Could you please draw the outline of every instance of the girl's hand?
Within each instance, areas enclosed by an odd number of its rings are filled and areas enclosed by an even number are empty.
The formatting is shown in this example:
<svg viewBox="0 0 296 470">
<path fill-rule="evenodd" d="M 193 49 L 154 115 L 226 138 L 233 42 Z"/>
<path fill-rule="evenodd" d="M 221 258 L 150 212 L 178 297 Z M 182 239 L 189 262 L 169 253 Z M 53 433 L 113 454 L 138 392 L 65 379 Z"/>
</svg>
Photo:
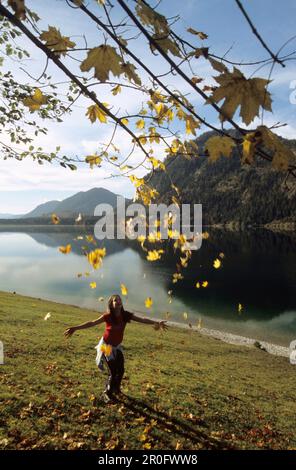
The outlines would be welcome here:
<svg viewBox="0 0 296 470">
<path fill-rule="evenodd" d="M 164 330 L 168 329 L 168 326 L 166 325 L 166 321 L 159 321 L 161 322 L 156 322 L 154 326 L 155 330 Z"/>
<path fill-rule="evenodd" d="M 75 327 L 72 327 L 68 328 L 66 331 L 65 329 L 64 336 L 67 338 L 71 337 L 74 333 L 76 330 L 76 328 Z"/>
</svg>

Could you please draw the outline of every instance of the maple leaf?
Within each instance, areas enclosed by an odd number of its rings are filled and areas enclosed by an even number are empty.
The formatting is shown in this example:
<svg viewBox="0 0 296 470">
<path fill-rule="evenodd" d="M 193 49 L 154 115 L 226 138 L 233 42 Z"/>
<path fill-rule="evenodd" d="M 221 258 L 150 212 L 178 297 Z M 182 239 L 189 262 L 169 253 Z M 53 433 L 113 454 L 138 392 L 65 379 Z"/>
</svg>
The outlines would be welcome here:
<svg viewBox="0 0 296 470">
<path fill-rule="evenodd" d="M 121 282 L 121 291 L 122 295 L 126 296 L 128 295 L 128 291 L 127 287 L 123 284 Z"/>
<path fill-rule="evenodd" d="M 216 259 L 215 259 L 213 263 L 213 267 L 216 269 L 219 269 L 221 266 L 221 262 L 218 258 Z"/>
<path fill-rule="evenodd" d="M 120 85 L 116 85 L 111 91 L 114 96 L 115 96 L 120 93 L 121 93 L 121 87 Z"/>
<path fill-rule="evenodd" d="M 47 103 L 48 98 L 47 97 L 43 95 L 42 91 L 40 89 L 36 88 L 33 95 L 29 97 L 23 99 L 23 104 L 29 108 L 31 112 L 33 112 L 40 109 L 41 106 Z"/>
<path fill-rule="evenodd" d="M 164 253 L 164 250 L 160 249 L 162 250 L 156 250 L 148 251 L 147 257 L 146 257 L 148 261 L 156 261 L 160 259 L 162 254 Z"/>
<path fill-rule="evenodd" d="M 168 37 L 164 38 L 161 38 L 157 36 L 152 36 L 152 37 L 156 42 L 163 50 L 167 55 L 169 51 L 173 55 L 179 57 L 181 57 L 180 51 L 178 46 L 177 43 L 172 40 Z M 157 50 L 155 46 L 151 42 L 150 47 L 153 53 L 156 49 Z"/>
<path fill-rule="evenodd" d="M 195 129 L 200 127 L 200 123 L 190 115 L 186 115 L 186 121 L 185 119 L 186 125 L 186 134 L 192 134 L 196 136 L 196 134 Z"/>
<path fill-rule="evenodd" d="M 56 214 L 52 214 L 51 217 L 51 222 L 56 225 L 60 223 L 60 219 Z"/>
<path fill-rule="evenodd" d="M 59 249 L 60 252 L 64 254 L 68 254 L 70 253 L 72 248 L 71 245 L 72 244 L 69 244 L 65 246 L 60 246 Z"/>
<path fill-rule="evenodd" d="M 136 12 L 140 19 L 143 25 L 152 26 L 155 32 L 159 34 L 166 34 L 170 31 L 167 20 L 165 17 L 154 10 L 148 5 L 143 2 L 142 0 L 138 0 L 136 8 Z"/>
<path fill-rule="evenodd" d="M 197 31 L 191 27 L 187 29 L 188 32 L 194 35 L 196 35 L 202 40 L 204 40 L 208 38 L 208 35 L 202 32 L 198 31 Z"/>
<path fill-rule="evenodd" d="M 8 5 L 14 10 L 15 14 L 15 15 L 18 19 L 22 20 L 26 19 L 25 1 L 23 0 L 8 0 Z"/>
<path fill-rule="evenodd" d="M 239 106 L 240 108 L 240 115 L 244 123 L 248 125 L 252 122 L 255 117 L 259 115 L 259 111 L 260 107 L 268 111 L 271 111 L 271 96 L 266 88 L 270 81 L 262 78 L 255 78 L 247 79 L 240 70 L 234 67 L 232 72 L 227 71 L 214 78 L 220 85 L 207 100 L 207 104 L 214 102 L 214 103 L 218 103 L 222 100 L 224 100 L 221 110 L 223 114 L 219 115 L 222 122 L 227 118 L 231 119 Z"/>
<path fill-rule="evenodd" d="M 255 131 L 244 136 L 243 143 L 243 162 L 251 164 L 253 162 L 256 151 L 258 146 L 262 146 L 268 151 L 272 154 L 272 165 L 275 169 L 284 171 L 288 169 L 289 163 L 295 159 L 295 155 L 293 151 L 282 142 L 280 138 L 269 129 L 265 126 L 259 126 Z"/>
<path fill-rule="evenodd" d="M 68 49 L 71 49 L 75 47 L 75 42 L 71 41 L 69 37 L 63 36 L 57 28 L 50 25 L 48 31 L 43 31 L 41 35 L 40 34 L 40 39 L 45 42 L 47 47 L 54 52 L 57 56 L 66 55 Z"/>
<path fill-rule="evenodd" d="M 93 124 L 97 119 L 101 122 L 104 123 L 108 122 L 107 121 L 106 113 L 96 104 L 89 106 L 87 110 L 86 115 L 90 120 Z M 107 103 L 103 103 L 103 104 L 106 108 L 108 105 Z"/>
<path fill-rule="evenodd" d="M 233 149 L 235 146 L 235 144 L 231 138 L 226 136 L 221 137 L 219 136 L 213 136 L 206 141 L 205 148 L 209 154 L 209 159 L 212 163 L 213 162 L 217 161 L 221 156 L 230 157 Z"/>
<path fill-rule="evenodd" d="M 122 69 L 121 58 L 114 47 L 106 45 L 102 45 L 92 49 L 88 51 L 87 58 L 81 63 L 80 68 L 82 72 L 88 71 L 92 68 L 95 68 L 94 77 L 98 78 L 102 83 L 109 79 L 110 72 L 115 76 L 119 76 L 123 73 Z"/>
<path fill-rule="evenodd" d="M 100 249 L 97 249 L 88 253 L 87 258 L 88 258 L 88 262 L 92 265 L 94 269 L 96 269 L 100 267 L 102 263 L 102 258 L 104 258 L 106 254 L 106 249 L 104 248 Z"/>
<path fill-rule="evenodd" d="M 141 80 L 140 78 L 135 71 L 136 69 L 136 68 L 132 63 L 126 62 L 128 63 L 122 64 L 122 71 L 129 81 L 133 81 L 136 84 L 140 86 L 141 84 Z"/>
<path fill-rule="evenodd" d="M 152 304 L 153 306 L 153 301 L 151 297 L 147 297 L 145 301 L 145 304 L 146 308 L 151 308 Z"/>
<path fill-rule="evenodd" d="M 282 142 L 278 136 L 265 126 L 261 126 L 256 129 L 260 132 L 262 140 L 262 144 L 268 149 L 272 152 L 273 156 L 272 161 L 272 165 L 275 169 L 284 171 L 288 169 L 289 163 L 295 159 L 295 153 L 286 145 Z"/>
<path fill-rule="evenodd" d="M 139 119 L 136 123 L 136 127 L 139 129 L 143 129 L 145 126 L 145 121 L 143 119 Z"/>
<path fill-rule="evenodd" d="M 102 160 L 102 158 L 95 154 L 93 155 L 87 156 L 85 159 L 86 163 L 89 163 L 91 169 L 95 166 L 99 166 L 101 164 Z"/>
</svg>

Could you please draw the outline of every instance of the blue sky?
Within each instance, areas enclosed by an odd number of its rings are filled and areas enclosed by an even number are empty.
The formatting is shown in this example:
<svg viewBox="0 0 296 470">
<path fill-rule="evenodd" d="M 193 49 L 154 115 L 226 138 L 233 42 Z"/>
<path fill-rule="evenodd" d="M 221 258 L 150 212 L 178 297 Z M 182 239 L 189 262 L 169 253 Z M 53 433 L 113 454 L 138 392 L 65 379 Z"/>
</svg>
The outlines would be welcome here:
<svg viewBox="0 0 296 470">
<path fill-rule="evenodd" d="M 0 213 L 7 212 L 17 214 L 27 212 L 40 203 L 53 199 L 61 199 L 77 192 L 101 186 L 105 187 L 119 194 L 131 197 L 134 191 L 132 184 L 125 178 L 110 178 L 110 168 L 105 168 L 90 170 L 85 167 L 74 173 L 68 171 L 56 165 L 46 165 L 40 166 L 28 160 L 21 162 L 0 160 Z M 222 56 L 229 50 L 226 57 L 234 61 L 255 61 L 267 58 L 267 53 L 258 42 L 233 0 L 162 0 L 159 11 L 171 16 L 178 14 L 181 20 L 173 27 L 181 35 L 189 27 L 206 32 L 209 37 L 205 44 L 214 53 Z M 64 153 L 83 157 L 95 151 L 100 143 L 107 140 L 113 130 L 107 125 L 91 125 L 85 117 L 85 109 L 90 104 L 83 98 L 73 109 L 72 116 L 67 116 L 62 124 L 50 124 L 48 136 L 38 139 L 36 143 L 50 150 L 60 144 Z M 261 34 L 271 49 L 276 52 L 285 42 L 296 34 L 295 20 L 296 16 L 296 0 L 285 0 L 281 2 L 270 0 L 245 1 L 243 3 Z M 102 40 L 95 27 L 88 22 L 80 11 L 69 8 L 64 0 L 27 0 L 27 4 L 43 18 L 41 29 L 47 29 L 47 25 L 54 25 L 60 28 L 62 33 L 79 43 L 82 33 L 86 32 L 90 48 L 101 44 Z M 296 120 L 295 114 L 296 108 L 289 100 L 292 90 L 289 86 L 296 77 L 295 61 L 290 61 L 285 69 L 277 65 L 273 71 L 271 89 L 274 114 L 266 113 L 266 124 L 271 125 L 279 121 L 288 124 L 277 131 L 288 138 L 295 138 Z M 123 111 L 127 108 L 136 111 L 142 98 L 126 92 L 111 98 L 105 86 L 95 89 L 102 100 Z M 165 71 L 157 58 L 149 55 L 145 39 L 133 41 L 133 50 L 154 70 Z M 25 41 L 32 58 L 26 65 L 31 74 L 38 75 L 44 67 L 44 60 L 40 53 Z M 218 124 L 217 116 L 195 96 L 189 95 L 199 113 L 214 124 Z M 206 78 L 204 83 L 214 83 L 209 68 L 205 61 L 201 60 L 196 63 L 195 71 L 196 75 Z M 120 132 L 115 143 L 121 148 L 123 154 L 128 153 L 130 146 L 129 139 Z M 185 94 L 191 90 L 178 78 L 169 78 L 168 83 L 173 87 L 179 87 Z M 6 62 L 6 67 L 11 68 L 23 82 L 27 80 L 26 74 L 16 69 L 15 63 Z M 296 40 L 292 40 L 283 50 L 284 55 L 296 50 Z M 65 77 L 51 65 L 48 70 L 59 81 Z M 270 67 L 264 67 L 254 75 L 268 78 Z M 113 10 L 114 19 L 119 19 L 124 15 L 116 5 Z M 244 72 L 248 77 L 255 71 L 254 67 L 243 67 Z M 98 14 L 99 8 L 94 0 L 87 2 Z M 156 157 L 164 159 L 163 149 L 160 148 Z"/>
</svg>

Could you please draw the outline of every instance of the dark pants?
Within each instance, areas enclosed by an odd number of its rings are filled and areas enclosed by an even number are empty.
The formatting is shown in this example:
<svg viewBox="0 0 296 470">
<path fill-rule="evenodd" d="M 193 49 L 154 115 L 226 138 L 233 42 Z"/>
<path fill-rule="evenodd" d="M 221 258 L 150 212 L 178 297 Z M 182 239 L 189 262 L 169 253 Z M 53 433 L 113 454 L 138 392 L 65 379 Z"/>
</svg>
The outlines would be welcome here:
<svg viewBox="0 0 296 470">
<path fill-rule="evenodd" d="M 109 372 L 109 376 L 107 381 L 106 386 L 105 392 L 109 394 L 116 393 L 120 391 L 120 387 L 121 383 L 124 373 L 124 358 L 123 353 L 118 349 L 115 354 L 115 358 L 111 360 L 106 361 L 108 368 Z"/>
</svg>

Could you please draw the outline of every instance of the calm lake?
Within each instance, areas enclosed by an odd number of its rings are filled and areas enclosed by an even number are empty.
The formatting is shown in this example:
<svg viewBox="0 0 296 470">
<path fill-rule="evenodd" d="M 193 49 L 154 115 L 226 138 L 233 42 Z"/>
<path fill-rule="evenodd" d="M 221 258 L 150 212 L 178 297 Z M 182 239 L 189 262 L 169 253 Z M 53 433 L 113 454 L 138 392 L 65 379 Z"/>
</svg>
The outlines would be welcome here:
<svg viewBox="0 0 296 470">
<path fill-rule="evenodd" d="M 0 290 L 38 297 L 104 311 L 106 297 L 115 292 L 120 293 L 120 282 L 128 287 L 128 297 L 124 299 L 126 308 L 152 317 L 165 318 L 167 314 L 174 321 L 196 325 L 201 318 L 203 327 L 214 328 L 288 346 L 291 340 L 296 339 L 296 235 L 277 234 L 264 230 L 240 232 L 211 231 L 209 239 L 203 241 L 201 249 L 194 253 L 190 265 L 184 272 L 185 279 L 173 285 L 171 280 L 175 264 L 173 253 L 169 254 L 160 262 L 148 262 L 138 243 L 113 240 L 98 242 L 98 246 L 105 245 L 107 253 L 101 269 L 93 271 L 81 249 L 86 244 L 85 240 L 75 240 L 79 232 L 67 231 L 61 227 L 18 232 L 0 228 Z M 225 255 L 221 269 L 213 269 L 213 262 L 222 251 Z M 72 252 L 66 256 L 60 253 L 57 247 L 72 243 Z M 151 309 L 147 309 L 144 304 L 146 297 L 152 297 L 154 303 Z M 208 281 L 208 287 L 197 289 L 195 285 L 197 281 Z M 95 280 L 97 284 L 96 289 L 91 289 L 89 284 Z M 243 306 L 242 312 L 238 312 L 238 303 Z M 83 277 L 77 277 L 77 273 L 82 273 Z M 77 322 L 81 322 L 78 313 Z M 172 289 L 172 296 L 167 294 Z M 104 301 L 98 299 L 104 297 Z"/>
</svg>

